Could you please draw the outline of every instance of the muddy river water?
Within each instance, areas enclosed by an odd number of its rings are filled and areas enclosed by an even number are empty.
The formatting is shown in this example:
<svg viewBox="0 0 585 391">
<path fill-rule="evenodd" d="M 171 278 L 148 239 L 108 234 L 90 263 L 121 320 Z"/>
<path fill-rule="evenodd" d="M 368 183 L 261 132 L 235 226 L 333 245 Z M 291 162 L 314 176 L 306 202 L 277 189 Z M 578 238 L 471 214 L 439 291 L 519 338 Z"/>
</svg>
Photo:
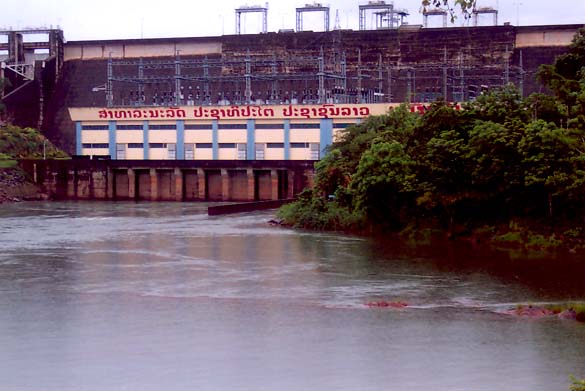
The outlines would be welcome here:
<svg viewBox="0 0 585 391">
<path fill-rule="evenodd" d="M 401 242 L 295 230 L 268 226 L 272 211 L 208 218 L 205 203 L 27 203 L 0 206 L 0 389 L 8 391 L 181 391 L 192 390 L 263 391 L 389 390 L 478 391 L 568 391 L 571 374 L 585 378 L 585 324 L 556 318 L 528 319 L 505 314 L 519 303 L 554 303 L 569 300 L 585 300 L 585 264 L 582 259 L 550 259 L 490 252 L 462 244 L 444 243 L 415 247 Z M 406 308 L 368 308 L 368 302 L 385 300 L 409 303 Z"/>
</svg>

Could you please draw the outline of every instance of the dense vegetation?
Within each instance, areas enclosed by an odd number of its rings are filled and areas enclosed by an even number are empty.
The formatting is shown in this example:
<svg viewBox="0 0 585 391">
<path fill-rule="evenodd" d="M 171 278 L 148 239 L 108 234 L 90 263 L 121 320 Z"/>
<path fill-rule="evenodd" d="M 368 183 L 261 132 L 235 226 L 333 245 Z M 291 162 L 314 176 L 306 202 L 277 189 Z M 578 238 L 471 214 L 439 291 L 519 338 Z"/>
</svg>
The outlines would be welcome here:
<svg viewBox="0 0 585 391">
<path fill-rule="evenodd" d="M 25 158 L 33 159 L 38 158 L 63 158 L 68 156 L 64 152 L 58 149 L 36 129 L 28 128 L 24 128 L 8 125 L 0 128 L 0 165 L 6 165 L 14 163 L 14 159 Z"/>
<path fill-rule="evenodd" d="M 20 201 L 24 199 L 29 200 L 47 199 L 47 196 L 37 187 L 23 170 L 18 167 L 16 159 L 22 158 L 37 159 L 45 157 L 48 158 L 60 158 L 68 156 L 53 146 L 44 136 L 34 129 L 9 126 L 0 126 L 0 203 L 9 202 Z"/>
<path fill-rule="evenodd" d="M 303 228 L 379 232 L 437 228 L 452 234 L 467 234 L 480 231 L 496 235 L 503 242 L 519 239 L 532 242 L 536 246 L 554 245 L 566 238 L 581 238 L 585 232 L 582 216 L 585 210 L 585 30 L 581 30 L 575 37 L 568 53 L 558 58 L 554 64 L 541 67 L 538 78 L 553 92 L 552 96 L 536 94 L 524 99 L 512 85 L 487 93 L 457 110 L 444 101 L 435 101 L 422 116 L 411 112 L 407 106 L 399 107 L 382 116 L 372 117 L 360 124 L 346 129 L 339 140 L 331 145 L 327 155 L 316 166 L 315 187 L 302 193 L 298 201 L 281 209 L 280 215 L 287 223 Z"/>
</svg>

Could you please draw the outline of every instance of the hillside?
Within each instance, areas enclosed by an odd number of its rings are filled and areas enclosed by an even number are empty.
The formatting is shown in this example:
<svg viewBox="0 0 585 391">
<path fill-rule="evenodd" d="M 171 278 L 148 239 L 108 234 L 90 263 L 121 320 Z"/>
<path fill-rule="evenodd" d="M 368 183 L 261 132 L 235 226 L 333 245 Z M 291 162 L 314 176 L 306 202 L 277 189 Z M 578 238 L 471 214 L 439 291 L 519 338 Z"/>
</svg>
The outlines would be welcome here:
<svg viewBox="0 0 585 391">
<path fill-rule="evenodd" d="M 68 156 L 58 149 L 39 132 L 31 128 L 22 128 L 8 125 L 0 128 L 0 203 L 9 202 L 14 202 L 24 200 L 32 200 L 47 199 L 42 191 L 25 172 L 18 167 L 17 159 L 26 158 L 31 159 L 54 158 L 65 158 Z"/>
</svg>

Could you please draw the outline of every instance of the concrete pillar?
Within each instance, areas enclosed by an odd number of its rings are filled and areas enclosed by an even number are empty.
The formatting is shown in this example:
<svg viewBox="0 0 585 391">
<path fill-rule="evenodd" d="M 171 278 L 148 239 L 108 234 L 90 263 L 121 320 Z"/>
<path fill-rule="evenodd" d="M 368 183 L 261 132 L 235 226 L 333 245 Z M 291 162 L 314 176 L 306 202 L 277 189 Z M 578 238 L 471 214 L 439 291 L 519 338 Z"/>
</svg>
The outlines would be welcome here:
<svg viewBox="0 0 585 391">
<path fill-rule="evenodd" d="M 67 197 L 70 198 L 74 198 L 76 197 L 77 189 L 77 173 L 75 168 L 70 168 L 67 172 Z"/>
<path fill-rule="evenodd" d="M 8 51 L 9 57 L 13 58 L 18 63 L 22 64 L 25 60 L 25 55 L 23 35 L 17 32 L 9 32 L 8 37 L 8 46 L 9 44 Z"/>
<path fill-rule="evenodd" d="M 231 199 L 230 189 L 229 182 L 229 173 L 227 169 L 221 169 L 222 194 L 222 199 L 223 201 L 227 201 Z"/>
<path fill-rule="evenodd" d="M 155 201 L 158 200 L 158 178 L 156 169 L 152 168 L 150 170 L 150 176 L 151 196 L 151 201 Z"/>
<path fill-rule="evenodd" d="M 87 199 L 91 197 L 92 189 L 92 172 L 88 170 L 84 169 L 79 169 L 81 170 L 77 170 L 76 181 L 77 186 L 76 187 L 76 199 Z"/>
<path fill-rule="evenodd" d="M 114 174 L 111 168 L 109 166 L 107 169 L 107 183 L 106 194 L 107 198 L 111 200 L 114 199 L 115 194 L 114 193 Z"/>
<path fill-rule="evenodd" d="M 201 168 L 197 168 L 198 191 L 198 197 L 201 201 L 202 200 L 206 199 L 206 195 L 207 191 L 206 186 L 206 180 L 205 171 Z"/>
<path fill-rule="evenodd" d="M 277 200 L 279 199 L 278 195 L 279 196 L 278 192 L 279 188 L 278 171 L 276 170 L 271 170 L 271 192 L 272 194 L 271 199 L 273 200 Z"/>
<path fill-rule="evenodd" d="M 183 201 L 183 195 L 184 197 L 183 190 L 183 171 L 179 168 L 175 168 L 174 172 L 175 184 L 175 200 L 178 201 Z"/>
<path fill-rule="evenodd" d="M 57 194 L 57 181 L 56 176 L 57 176 L 56 172 L 52 171 L 49 171 L 47 168 L 47 171 L 45 175 L 45 180 L 44 185 L 49 195 L 53 195 Z"/>
<path fill-rule="evenodd" d="M 295 181 L 295 175 L 294 171 L 291 170 L 287 171 L 288 179 L 288 185 L 286 198 L 293 198 L 295 195 L 295 191 L 294 187 Z"/>
<path fill-rule="evenodd" d="M 103 199 L 107 198 L 107 193 L 108 185 L 107 181 L 109 177 L 103 170 L 96 171 L 90 172 L 92 186 L 91 193 L 94 199 Z"/>
<path fill-rule="evenodd" d="M 255 178 L 254 171 L 251 167 L 246 170 L 247 172 L 247 197 L 248 201 L 255 201 Z"/>
<path fill-rule="evenodd" d="M 134 170 L 129 168 L 128 171 L 128 198 L 131 199 L 136 199 L 136 177 L 135 172 Z"/>
<path fill-rule="evenodd" d="M 45 171 L 44 180 L 43 184 L 47 190 L 47 193 L 52 196 L 52 195 L 57 194 L 57 173 L 51 168 L 49 164 L 45 161 L 43 164 L 43 168 Z"/>
</svg>

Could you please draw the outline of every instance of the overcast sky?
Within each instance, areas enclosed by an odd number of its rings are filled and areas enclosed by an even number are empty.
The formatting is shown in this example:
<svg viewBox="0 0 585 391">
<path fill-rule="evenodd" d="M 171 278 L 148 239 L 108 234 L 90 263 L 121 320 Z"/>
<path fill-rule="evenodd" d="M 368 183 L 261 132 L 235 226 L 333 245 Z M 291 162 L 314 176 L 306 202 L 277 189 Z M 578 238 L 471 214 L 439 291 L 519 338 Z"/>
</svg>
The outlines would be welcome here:
<svg viewBox="0 0 585 391">
<path fill-rule="evenodd" d="M 0 14 L 0 29 L 21 29 L 27 27 L 62 27 L 67 41 L 79 40 L 205 36 L 212 36 L 235 33 L 235 9 L 247 5 L 265 5 L 267 0 L 222 0 L 208 1 L 186 0 L 53 0 L 21 0 L 3 2 Z M 498 25 L 508 21 L 514 25 L 570 24 L 585 24 L 585 0 L 478 0 L 478 7 L 496 7 L 499 11 Z M 314 3 L 312 1 L 272 0 L 268 2 L 268 31 L 277 31 L 281 29 L 294 29 L 296 22 L 295 8 Z M 368 0 L 319 1 L 331 9 L 330 26 L 334 27 L 337 14 L 340 28 L 358 30 L 358 5 L 367 4 Z M 410 15 L 407 19 L 408 24 L 422 24 L 419 0 L 394 0 L 395 8 L 408 10 Z M 261 13 L 242 14 L 241 33 L 257 33 L 261 31 Z M 303 25 L 305 30 L 323 31 L 323 13 L 303 13 Z M 367 27 L 375 25 L 374 15 L 368 12 L 366 20 Z M 479 24 L 486 25 L 492 23 L 491 15 L 483 15 Z M 443 23 L 434 17 L 429 23 L 438 27 Z M 461 26 L 462 19 L 454 23 Z"/>
</svg>

